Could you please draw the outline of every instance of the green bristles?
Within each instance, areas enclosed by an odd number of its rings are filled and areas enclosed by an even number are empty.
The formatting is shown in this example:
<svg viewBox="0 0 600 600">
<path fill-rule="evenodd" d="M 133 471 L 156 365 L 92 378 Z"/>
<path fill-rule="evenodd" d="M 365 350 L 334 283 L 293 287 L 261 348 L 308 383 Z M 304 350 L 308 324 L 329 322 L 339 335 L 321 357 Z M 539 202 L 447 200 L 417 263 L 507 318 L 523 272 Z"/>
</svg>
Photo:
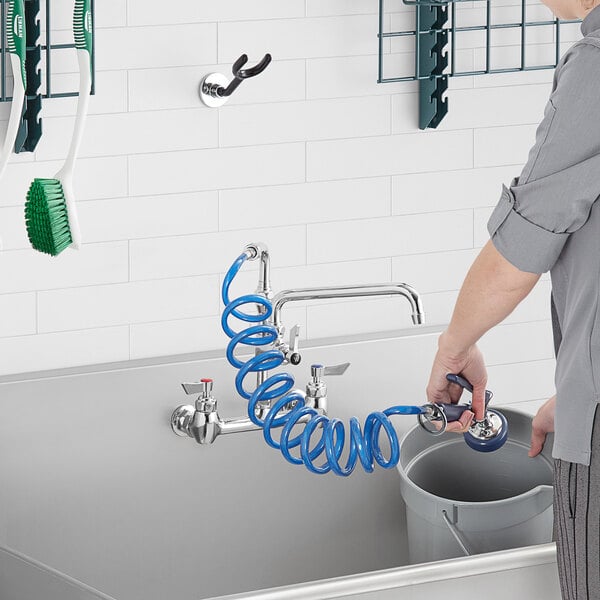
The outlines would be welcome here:
<svg viewBox="0 0 600 600">
<path fill-rule="evenodd" d="M 75 2 L 73 26 L 76 49 L 87 50 L 91 55 L 92 49 L 92 28 L 93 30 L 91 7 L 90 0 L 76 0 Z"/>
<path fill-rule="evenodd" d="M 35 179 L 29 189 L 25 206 L 25 217 L 28 236 L 33 248 L 41 252 L 56 256 L 72 243 L 67 210 L 63 189 L 60 181 L 56 179 Z"/>
</svg>

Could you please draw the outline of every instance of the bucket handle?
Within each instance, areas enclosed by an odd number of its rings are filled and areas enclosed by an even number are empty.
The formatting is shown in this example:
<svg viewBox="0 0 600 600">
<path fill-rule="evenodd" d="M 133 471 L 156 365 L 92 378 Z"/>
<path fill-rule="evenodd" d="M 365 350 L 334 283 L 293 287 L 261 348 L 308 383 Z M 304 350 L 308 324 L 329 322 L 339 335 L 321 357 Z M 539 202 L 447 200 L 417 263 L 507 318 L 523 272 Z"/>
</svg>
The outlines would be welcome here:
<svg viewBox="0 0 600 600">
<path fill-rule="evenodd" d="M 462 533 L 456 526 L 457 508 L 456 506 L 453 506 L 454 518 L 454 522 L 450 520 L 446 511 L 447 510 L 442 510 L 442 514 L 445 522 L 449 529 L 451 533 L 459 545 L 465 556 L 470 556 L 474 554 L 468 543 L 465 539 Z"/>
</svg>

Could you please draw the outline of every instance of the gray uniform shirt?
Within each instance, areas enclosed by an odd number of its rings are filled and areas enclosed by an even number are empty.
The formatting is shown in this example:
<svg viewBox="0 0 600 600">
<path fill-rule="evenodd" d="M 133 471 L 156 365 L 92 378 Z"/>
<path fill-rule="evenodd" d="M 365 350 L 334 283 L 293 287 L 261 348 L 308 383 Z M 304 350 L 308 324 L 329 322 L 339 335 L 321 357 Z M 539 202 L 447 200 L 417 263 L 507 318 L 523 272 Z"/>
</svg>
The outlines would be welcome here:
<svg viewBox="0 0 600 600">
<path fill-rule="evenodd" d="M 505 258 L 520 270 L 535 273 L 551 272 L 553 325 L 556 351 L 555 385 L 557 395 L 553 457 L 586 465 L 590 463 L 590 443 L 595 409 L 600 400 L 600 312 L 598 308 L 600 288 L 600 203 L 596 202 L 600 194 L 600 6 L 596 6 L 581 22 L 582 38 L 565 53 L 556 67 L 551 94 L 536 132 L 536 139 L 520 176 L 513 179 L 509 187 L 503 185 L 501 196 L 487 224 L 492 243 Z"/>
</svg>

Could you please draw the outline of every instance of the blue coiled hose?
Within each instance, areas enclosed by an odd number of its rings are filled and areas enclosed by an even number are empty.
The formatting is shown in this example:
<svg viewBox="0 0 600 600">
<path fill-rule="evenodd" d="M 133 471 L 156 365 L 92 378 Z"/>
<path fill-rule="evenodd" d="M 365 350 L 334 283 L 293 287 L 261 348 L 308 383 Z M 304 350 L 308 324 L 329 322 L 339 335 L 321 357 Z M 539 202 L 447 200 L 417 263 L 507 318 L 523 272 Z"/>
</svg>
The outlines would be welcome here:
<svg viewBox="0 0 600 600">
<path fill-rule="evenodd" d="M 279 338 L 275 327 L 263 323 L 271 316 L 273 309 L 269 299 L 256 294 L 248 294 L 231 301 L 229 297 L 229 287 L 249 255 L 245 253 L 238 257 L 225 275 L 222 290 L 222 299 L 225 306 L 221 321 L 223 330 L 230 339 L 226 353 L 229 363 L 239 370 L 236 376 L 235 383 L 238 393 L 248 401 L 248 415 L 252 422 L 262 428 L 265 441 L 274 448 L 279 449 L 286 459 L 293 464 L 303 464 L 313 473 L 324 474 L 330 471 L 340 476 L 349 476 L 359 460 L 365 471 L 371 473 L 374 469 L 374 462 L 388 470 L 398 465 L 400 454 L 398 436 L 389 418 L 394 415 L 415 415 L 425 413 L 425 408 L 421 406 L 393 406 L 382 411 L 372 412 L 366 417 L 363 429 L 355 416 L 349 419 L 349 434 L 341 420 L 325 416 L 306 404 L 304 395 L 291 389 L 296 385 L 293 376 L 287 373 L 277 373 L 268 378 L 251 393 L 244 388 L 244 379 L 248 374 L 273 370 L 283 364 L 285 359 L 283 353 L 276 349 L 267 350 L 243 362 L 233 355 L 238 344 L 257 347 L 270 345 Z M 229 325 L 230 315 L 253 325 L 237 333 Z M 390 442 L 390 457 L 386 460 L 381 449 L 379 440 L 382 429 Z M 247 314 L 240 309 L 245 305 L 259 305 L 264 310 L 259 314 Z M 264 419 L 258 417 L 259 402 L 272 401 L 271 405 Z M 301 433 L 291 438 L 292 430 L 305 415 L 304 428 Z M 339 463 L 346 444 L 348 436 L 348 457 L 344 467 Z M 272 428 L 282 428 L 278 441 L 273 438 Z M 299 457 L 292 455 L 291 450 L 299 447 Z M 284 407 L 288 410 L 279 415 Z"/>
</svg>

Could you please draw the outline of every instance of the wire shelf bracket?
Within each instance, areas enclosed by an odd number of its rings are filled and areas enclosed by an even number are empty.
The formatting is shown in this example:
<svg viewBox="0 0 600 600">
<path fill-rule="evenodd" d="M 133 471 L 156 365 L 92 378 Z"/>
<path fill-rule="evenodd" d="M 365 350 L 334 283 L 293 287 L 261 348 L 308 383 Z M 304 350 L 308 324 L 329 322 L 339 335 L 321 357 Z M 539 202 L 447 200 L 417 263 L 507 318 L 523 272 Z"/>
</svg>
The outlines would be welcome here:
<svg viewBox="0 0 600 600">
<path fill-rule="evenodd" d="M 507 22 L 492 23 L 492 11 L 491 0 L 387 0 L 397 6 L 402 4 L 414 7 L 415 26 L 411 29 L 385 31 L 386 0 L 379 0 L 378 69 L 378 83 L 386 83 L 406 81 L 418 81 L 419 105 L 419 129 L 437 128 L 449 111 L 447 94 L 450 77 L 472 76 L 488 74 L 538 70 L 554 69 L 560 60 L 561 24 L 581 23 L 581 20 L 564 21 L 557 19 L 527 20 L 527 0 L 521 0 L 520 18 Z M 408 38 L 414 39 L 415 48 L 414 71 L 411 75 L 391 77 L 384 76 L 384 66 L 386 54 L 385 40 Z M 519 29 L 519 64 L 513 67 L 493 68 L 491 58 L 492 52 L 491 35 L 493 31 Z M 463 70 L 457 69 L 457 39 L 460 35 L 479 31 L 484 35 L 485 64 L 483 68 Z M 535 27 L 553 27 L 554 54 L 552 63 L 528 65 L 527 60 L 527 30 Z M 484 23 L 478 25 L 458 26 L 457 19 L 459 13 L 455 6 L 466 1 L 485 4 Z M 387 50 L 388 61 L 394 55 Z"/>
</svg>

